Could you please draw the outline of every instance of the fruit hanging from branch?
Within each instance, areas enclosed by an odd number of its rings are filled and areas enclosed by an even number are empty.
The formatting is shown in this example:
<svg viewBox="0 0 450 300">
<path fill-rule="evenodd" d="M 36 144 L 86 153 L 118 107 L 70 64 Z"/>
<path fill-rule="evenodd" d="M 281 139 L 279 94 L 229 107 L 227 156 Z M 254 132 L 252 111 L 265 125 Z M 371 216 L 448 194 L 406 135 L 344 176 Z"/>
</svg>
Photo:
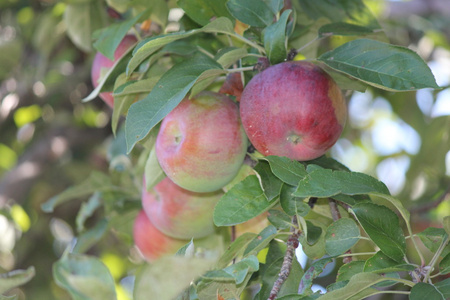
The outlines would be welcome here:
<svg viewBox="0 0 450 300">
<path fill-rule="evenodd" d="M 250 141 L 256 149 L 264 155 L 286 156 L 294 160 L 304 161 L 314 159 L 324 154 L 329 148 L 333 146 L 341 134 L 345 124 L 347 112 L 345 100 L 339 88 L 332 78 L 319 67 L 309 62 L 303 61 L 290 61 L 271 66 L 253 77 L 245 88 L 241 97 L 240 112 L 242 123 Z"/>
</svg>

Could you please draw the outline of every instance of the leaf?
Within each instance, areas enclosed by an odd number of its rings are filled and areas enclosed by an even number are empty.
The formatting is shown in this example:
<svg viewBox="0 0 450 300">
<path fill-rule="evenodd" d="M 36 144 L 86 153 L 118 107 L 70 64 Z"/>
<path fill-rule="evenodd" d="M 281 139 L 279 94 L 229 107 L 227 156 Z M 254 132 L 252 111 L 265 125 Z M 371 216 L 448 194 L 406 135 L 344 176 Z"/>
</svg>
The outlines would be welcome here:
<svg viewBox="0 0 450 300">
<path fill-rule="evenodd" d="M 302 164 L 297 161 L 292 160 L 286 157 L 270 156 L 264 157 L 269 163 L 273 173 L 280 179 L 288 184 L 293 186 L 297 186 L 298 182 L 304 178 L 307 174 L 305 168 Z"/>
<path fill-rule="evenodd" d="M 410 300 L 421 300 L 425 299 L 440 300 L 440 299 L 444 300 L 446 299 L 443 294 L 443 293 L 439 291 L 439 289 L 435 286 L 431 284 L 420 282 L 418 283 L 412 287 L 409 297 Z"/>
<path fill-rule="evenodd" d="M 151 264 L 147 264 L 137 276 L 134 292 L 134 299 L 139 300 L 149 299 L 150 294 L 152 299 L 165 300 L 172 300 L 186 288 L 187 288 L 192 281 L 200 276 L 210 268 L 213 262 L 211 260 L 200 258 L 189 258 L 181 256 L 167 256 L 159 259 Z"/>
<path fill-rule="evenodd" d="M 94 227 L 86 231 L 77 237 L 76 243 L 72 251 L 74 253 L 84 253 L 88 250 L 93 246 L 98 243 L 101 238 L 106 234 L 108 229 L 109 229 L 108 225 L 108 221 L 104 219 L 100 219 Z"/>
<path fill-rule="evenodd" d="M 251 254 L 256 254 L 268 245 L 275 237 L 278 233 L 276 227 L 269 225 L 269 226 L 263 229 L 248 245 L 244 252 L 244 256 Z"/>
<path fill-rule="evenodd" d="M 307 242 L 309 245 L 313 245 L 319 240 L 322 235 L 323 230 L 322 229 L 321 227 L 317 226 L 315 226 L 312 222 L 308 221 L 306 221 L 306 226 L 307 224 L 306 230 L 307 234 L 305 234 Z"/>
<path fill-rule="evenodd" d="M 319 37 L 335 35 L 338 36 L 358 36 L 367 35 L 375 32 L 371 29 L 363 26 L 342 22 L 333 23 L 327 24 L 319 28 Z"/>
<path fill-rule="evenodd" d="M 367 39 L 358 39 L 349 42 L 339 47 L 320 56 L 318 59 L 334 69 L 342 72 L 365 82 L 379 88 L 391 91 L 409 91 L 424 88 L 438 88 L 433 75 L 426 63 L 422 60 L 418 54 L 407 48 L 402 47 Z"/>
<path fill-rule="evenodd" d="M 266 28 L 263 33 L 264 35 L 264 47 L 266 51 L 267 56 L 271 64 L 276 64 L 281 62 L 285 60 L 287 56 L 287 48 L 286 30 L 287 22 L 292 10 L 289 9 L 284 11 L 278 21 L 271 25 Z"/>
<path fill-rule="evenodd" d="M 277 15 L 284 6 L 284 0 L 263 0 L 269 8 L 270 8 L 274 15 Z"/>
<path fill-rule="evenodd" d="M 221 66 L 205 55 L 199 54 L 192 58 L 176 65 L 163 75 L 149 95 L 140 101 L 133 104 L 128 111 L 125 126 L 128 153 L 132 150 L 136 143 L 146 137 L 152 128 L 157 124 L 172 110 L 180 103 L 194 84 L 202 75 L 206 71 L 212 69 L 221 69 Z"/>
<path fill-rule="evenodd" d="M 380 251 L 366 261 L 364 267 L 364 272 L 383 273 L 388 273 L 404 271 L 413 271 L 415 268 L 415 266 L 407 264 L 403 261 L 400 263 L 390 258 L 385 254 L 381 251 Z"/>
<path fill-rule="evenodd" d="M 5 273 L 0 274 L 0 294 L 2 294 L 13 288 L 20 286 L 27 283 L 28 282 L 35 276 L 35 269 L 32 265 L 25 270 L 16 270 Z"/>
<path fill-rule="evenodd" d="M 145 187 L 147 191 L 149 191 L 157 184 L 163 179 L 166 177 L 166 176 L 159 163 L 157 158 L 156 153 L 155 147 L 153 147 L 147 160 L 145 167 Z"/>
<path fill-rule="evenodd" d="M 313 280 L 319 276 L 323 271 L 326 265 L 333 261 L 333 259 L 331 258 L 323 258 L 313 263 L 309 269 L 305 272 L 302 278 L 299 286 L 298 289 L 299 294 L 312 294 L 311 288 L 313 284 Z"/>
<path fill-rule="evenodd" d="M 100 172 L 92 172 L 88 178 L 80 184 L 75 186 L 70 187 L 61 193 L 53 197 L 46 202 L 41 205 L 41 208 L 44 212 L 49 213 L 53 212 L 54 208 L 59 205 L 66 202 L 76 198 L 83 197 L 92 194 L 97 191 L 109 191 L 120 190 L 120 188 L 114 185 L 111 181 L 110 177 Z"/>
<path fill-rule="evenodd" d="M 325 236 L 325 244 L 326 252 L 331 256 L 336 256 L 342 254 L 348 250 L 352 247 L 358 242 L 360 237 L 360 233 L 359 228 L 353 219 L 347 218 L 341 218 L 330 225 L 327 229 Z"/>
<path fill-rule="evenodd" d="M 356 274 L 364 272 L 364 268 L 365 262 L 363 261 L 352 261 L 348 263 L 343 265 L 339 268 L 336 279 L 336 281 L 347 281 L 351 279 Z"/>
<path fill-rule="evenodd" d="M 428 227 L 428 228 L 421 232 L 417 234 L 417 235 L 425 246 L 433 253 L 436 253 L 441 244 L 447 239 L 448 235 L 444 229 L 440 228 Z M 444 250 L 441 255 L 444 256 L 450 253 L 450 247 L 448 246 L 444 248 Z"/>
<path fill-rule="evenodd" d="M 260 27 L 265 27 L 269 25 L 273 22 L 274 15 L 269 7 L 263 1 L 257 0 L 229 0 L 226 5 L 229 11 L 233 17 L 242 22 L 251 26 Z"/>
<path fill-rule="evenodd" d="M 151 55 L 160 49 L 164 46 L 172 42 L 182 39 L 186 38 L 195 34 L 203 32 L 216 33 L 223 33 L 233 35 L 234 31 L 233 25 L 229 19 L 225 17 L 221 17 L 209 23 L 205 26 L 199 29 L 196 29 L 185 32 L 179 32 L 166 34 L 148 38 L 139 43 L 133 53 L 133 58 L 129 61 L 127 69 L 127 74 L 128 76 L 145 60 Z"/>
<path fill-rule="evenodd" d="M 218 226 L 229 226 L 239 224 L 249 220 L 268 210 L 275 202 L 269 202 L 265 196 L 258 179 L 256 175 L 247 176 L 243 181 L 233 186 L 219 201 L 216 205 L 213 216 L 215 225 Z"/>
<path fill-rule="evenodd" d="M 97 41 L 93 44 L 94 48 L 101 52 L 105 56 L 111 60 L 114 60 L 114 54 L 116 49 L 130 29 L 134 24 L 139 21 L 144 13 L 145 12 L 141 12 L 135 16 L 135 17 L 125 21 L 111 25 L 103 30 Z"/>
<path fill-rule="evenodd" d="M 450 272 L 450 253 L 449 253 L 440 261 L 439 266 L 439 272 L 442 274 L 449 274 Z"/>
<path fill-rule="evenodd" d="M 81 232 L 85 230 L 84 224 L 87 219 L 92 216 L 96 209 L 100 207 L 102 204 L 101 198 L 102 194 L 97 192 L 95 192 L 89 199 L 87 202 L 83 202 L 79 210 L 76 219 L 77 232 Z"/>
<path fill-rule="evenodd" d="M 444 295 L 445 299 L 446 299 L 450 298 L 450 278 L 448 278 L 439 282 L 435 283 L 435 287 Z"/>
<path fill-rule="evenodd" d="M 272 210 L 269 210 L 268 218 L 269 222 L 273 224 L 277 229 L 287 229 L 291 227 L 291 218 L 286 214 L 282 211 L 274 209 L 270 209 Z"/>
<path fill-rule="evenodd" d="M 257 235 L 258 234 L 247 232 L 238 237 L 227 249 L 219 260 L 217 264 L 218 269 L 219 268 L 224 268 L 235 258 L 239 255 L 239 253 L 243 252 L 250 242 L 254 240 Z"/>
<path fill-rule="evenodd" d="M 177 3 L 178 6 L 183 9 L 188 16 L 197 23 L 203 26 L 209 23 L 211 19 L 223 16 L 230 19 L 232 18 L 227 9 L 225 4 L 227 0 L 179 0 Z"/>
<path fill-rule="evenodd" d="M 75 254 L 66 254 L 59 260 L 53 264 L 53 275 L 57 285 L 66 290 L 71 295 L 74 300 L 84 300 L 88 299 L 105 300 L 111 300 L 116 299 L 114 280 L 109 272 L 108 268 L 98 259 L 91 256 Z"/>
<path fill-rule="evenodd" d="M 244 48 L 240 48 L 230 47 L 231 48 L 226 48 L 220 49 L 216 56 L 215 55 L 215 59 L 224 69 L 228 68 L 234 63 L 240 59 L 248 55 L 248 51 Z"/>
<path fill-rule="evenodd" d="M 352 211 L 355 215 L 363 228 L 372 240 L 380 249 L 385 255 L 398 262 L 402 261 L 406 251 L 406 247 L 405 238 L 399 225 L 399 221 L 397 215 L 387 207 L 371 203 L 360 203 L 352 207 Z"/>
<path fill-rule="evenodd" d="M 445 216 L 443 219 L 443 227 L 447 234 L 450 235 L 450 216 Z"/>
<path fill-rule="evenodd" d="M 67 30 L 67 34 L 71 40 L 77 47 L 86 52 L 92 52 L 92 33 L 96 30 L 102 28 L 106 22 L 106 16 L 105 14 L 106 10 L 102 2 L 98 1 L 90 1 L 85 3 L 69 4 L 65 8 L 63 17 Z"/>
<path fill-rule="evenodd" d="M 379 282 L 387 280 L 383 278 L 376 274 L 370 273 L 359 273 L 352 276 L 348 284 L 344 287 L 327 293 L 317 299 L 324 300 L 333 300 L 356 299 L 363 299 L 366 297 L 359 297 L 351 298 L 368 289 L 373 285 Z M 373 290 L 368 291 L 371 293 Z"/>
<path fill-rule="evenodd" d="M 243 283 L 247 275 L 259 270 L 259 263 L 257 257 L 253 255 L 245 258 L 240 261 L 229 266 L 221 270 L 217 270 L 208 272 L 202 277 L 207 280 L 222 281 L 227 281 L 232 280 L 238 285 Z"/>
<path fill-rule="evenodd" d="M 280 195 L 280 202 L 281 206 L 286 213 L 291 216 L 297 215 L 303 217 L 307 215 L 311 209 L 308 204 L 304 202 L 304 198 L 296 197 L 292 195 L 296 188 L 297 187 L 285 184 L 282 187 Z"/>
<path fill-rule="evenodd" d="M 272 173 L 268 162 L 264 161 L 259 161 L 257 165 L 254 168 L 255 171 L 259 176 L 261 180 L 261 184 L 268 201 L 272 201 L 275 198 L 279 196 L 282 188 L 283 182 L 279 179 Z"/>
<path fill-rule="evenodd" d="M 317 197 L 321 198 L 330 197 L 340 194 L 353 195 L 365 194 L 375 192 L 389 194 L 387 187 L 380 181 L 370 176 L 363 173 L 340 171 L 333 171 L 329 169 L 316 169 L 303 178 L 299 183 L 297 189 L 293 194 L 294 196 L 303 197 Z"/>
</svg>

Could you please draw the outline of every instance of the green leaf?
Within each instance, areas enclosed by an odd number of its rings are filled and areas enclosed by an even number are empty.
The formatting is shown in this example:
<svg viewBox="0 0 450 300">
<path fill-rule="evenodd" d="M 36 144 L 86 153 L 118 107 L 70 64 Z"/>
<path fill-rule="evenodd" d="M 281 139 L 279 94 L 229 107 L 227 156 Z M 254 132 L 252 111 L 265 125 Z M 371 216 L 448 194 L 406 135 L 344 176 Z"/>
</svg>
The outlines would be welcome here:
<svg viewBox="0 0 450 300">
<path fill-rule="evenodd" d="M 286 184 L 285 183 L 282 187 L 280 195 L 280 202 L 281 206 L 286 213 L 291 216 L 296 215 L 304 217 L 308 214 L 311 209 L 309 205 L 304 202 L 304 198 L 292 196 L 293 192 L 297 189 L 295 188 L 297 187 Z"/>
<path fill-rule="evenodd" d="M 402 47 L 367 39 L 358 39 L 349 42 L 339 47 L 320 56 L 318 59 L 334 69 L 342 72 L 376 87 L 391 91 L 409 91 L 424 88 L 438 88 L 433 75 L 426 63 L 422 60 L 418 54 L 407 48 Z"/>
<path fill-rule="evenodd" d="M 169 71 L 164 74 L 150 93 L 150 94 L 140 101 L 133 104 L 129 109 L 125 126 L 128 153 L 132 150 L 136 143 L 146 137 L 152 128 L 157 124 L 172 110 L 180 103 L 194 84 L 202 75 L 206 71 L 213 69 L 222 69 L 219 64 L 205 55 L 199 54 L 192 58 L 174 66 Z"/>
<path fill-rule="evenodd" d="M 435 287 L 444 295 L 445 299 L 446 299 L 450 298 L 450 278 L 448 278 L 439 282 L 435 283 Z"/>
<path fill-rule="evenodd" d="M 227 17 L 221 17 L 209 23 L 205 26 L 199 29 L 196 29 L 185 32 L 177 32 L 164 35 L 155 36 L 144 40 L 138 44 L 133 53 L 133 58 L 128 62 L 127 72 L 128 76 L 145 60 L 151 55 L 160 49 L 164 46 L 172 42 L 189 37 L 195 34 L 203 32 L 216 33 L 223 33 L 233 35 L 234 33 L 234 28 L 232 23 Z"/>
<path fill-rule="evenodd" d="M 266 28 L 263 33 L 264 35 L 264 47 L 266 51 L 267 56 L 271 64 L 276 64 L 281 62 L 285 60 L 287 56 L 287 47 L 286 28 L 288 19 L 290 14 L 293 11 L 289 9 L 284 11 L 278 21 L 271 25 Z"/>
<path fill-rule="evenodd" d="M 87 179 L 80 184 L 75 186 L 70 187 L 61 193 L 53 197 L 46 202 L 41 205 L 41 208 L 44 212 L 49 213 L 53 212 L 54 208 L 59 205 L 66 202 L 76 198 L 87 196 L 97 191 L 119 191 L 122 189 L 114 185 L 111 181 L 110 177 L 100 172 L 92 172 Z"/>
<path fill-rule="evenodd" d="M 92 228 L 86 231 L 77 237 L 76 243 L 73 249 L 72 253 L 84 253 L 90 249 L 93 246 L 98 243 L 101 238 L 106 234 L 108 229 L 109 229 L 108 224 L 108 220 L 103 219 L 98 221 L 96 225 Z"/>
<path fill-rule="evenodd" d="M 306 221 L 306 226 L 307 224 L 306 230 L 306 234 L 305 232 L 306 238 L 306 242 L 307 240 L 308 245 L 313 245 L 321 238 L 322 234 L 323 231 L 321 227 L 317 226 L 315 226 L 312 222 L 308 221 Z"/>
<path fill-rule="evenodd" d="M 270 209 L 272 210 L 269 210 L 268 219 L 270 223 L 274 225 L 277 229 L 287 229 L 291 227 L 291 218 L 286 214 L 282 211 L 274 209 Z"/>
<path fill-rule="evenodd" d="M 216 226 L 229 226 L 239 224 L 249 220 L 268 210 L 274 203 L 268 201 L 261 187 L 258 179 L 256 175 L 251 175 L 235 185 L 220 199 L 215 208 L 213 218 Z"/>
<path fill-rule="evenodd" d="M 422 243 L 433 253 L 436 253 L 441 244 L 443 243 L 445 239 L 447 239 L 448 235 L 444 229 L 440 228 L 428 227 L 428 228 L 421 232 L 416 235 L 421 239 Z M 441 255 L 444 256 L 450 253 L 450 248 L 448 245 L 444 250 Z"/>
<path fill-rule="evenodd" d="M 229 0 L 226 5 L 228 9 L 232 16 L 242 22 L 251 26 L 260 27 L 265 27 L 269 25 L 273 22 L 274 15 L 270 8 L 266 4 L 265 2 L 258 0 Z"/>
<path fill-rule="evenodd" d="M 219 51 L 216 56 L 215 54 L 215 59 L 224 69 L 228 68 L 234 63 L 240 59 L 248 55 L 247 49 L 243 48 L 239 48 L 231 47 L 229 48 L 224 48 L 219 50 Z"/>
<path fill-rule="evenodd" d="M 256 254 L 268 245 L 275 237 L 278 233 L 276 227 L 269 225 L 269 226 L 262 230 L 248 245 L 244 252 L 244 256 L 251 254 Z"/>
<path fill-rule="evenodd" d="M 326 252 L 331 256 L 336 256 L 342 254 L 348 250 L 359 241 L 360 235 L 359 228 L 353 219 L 347 218 L 341 218 L 330 225 L 327 229 L 325 236 L 325 244 Z"/>
<path fill-rule="evenodd" d="M 343 265 L 339 268 L 336 279 L 336 281 L 347 281 L 351 279 L 356 274 L 364 272 L 364 268 L 365 262 L 363 261 L 352 261 L 348 263 Z"/>
<path fill-rule="evenodd" d="M 259 262 L 256 256 L 252 255 L 245 258 L 238 262 L 231 265 L 227 267 L 222 270 L 211 271 L 205 274 L 204 274 L 203 278 L 208 280 L 221 281 L 227 281 L 232 280 L 238 285 L 243 283 L 247 276 L 247 275 L 259 270 Z"/>
<path fill-rule="evenodd" d="M 447 234 L 450 235 L 450 216 L 445 216 L 443 220 L 443 227 Z"/>
<path fill-rule="evenodd" d="M 104 30 L 97 40 L 93 45 L 95 49 L 96 49 L 111 60 L 114 60 L 114 55 L 115 51 L 131 27 L 140 19 L 144 12 L 143 12 L 130 19 L 122 22 L 111 25 Z"/>
<path fill-rule="evenodd" d="M 321 198 L 330 197 L 340 194 L 353 195 L 368 194 L 366 193 L 377 192 L 386 194 L 390 194 L 387 188 L 383 183 L 372 177 L 363 173 L 340 171 L 335 171 L 328 169 L 316 169 L 303 178 L 299 183 L 297 189 L 293 195 L 300 197 L 317 197 Z"/>
<path fill-rule="evenodd" d="M 407 264 L 403 261 L 400 264 L 396 261 L 392 259 L 385 254 L 381 251 L 380 251 L 366 261 L 364 267 L 364 272 L 383 273 L 388 273 L 404 271 L 411 271 L 415 269 L 415 266 Z"/>
<path fill-rule="evenodd" d="M 199 258 L 189 258 L 181 256 L 167 256 L 159 259 L 151 264 L 146 265 L 136 278 L 136 283 L 134 291 L 134 299 L 139 300 L 149 299 L 150 294 L 152 299 L 165 300 L 172 300 L 186 288 L 187 288 L 192 281 L 200 276 L 210 268 L 213 262 L 211 260 Z"/>
<path fill-rule="evenodd" d="M 83 202 L 79 210 L 76 219 L 77 232 L 81 232 L 85 230 L 84 224 L 87 219 L 92 216 L 96 209 L 100 207 L 102 204 L 101 198 L 102 194 L 98 192 L 95 192 L 89 199 L 87 202 Z"/>
<path fill-rule="evenodd" d="M 439 266 L 439 272 L 442 274 L 446 274 L 450 273 L 450 253 L 449 253 L 440 261 Z"/>
<path fill-rule="evenodd" d="M 312 294 L 311 288 L 313 284 L 313 280 L 319 276 L 323 271 L 326 265 L 333 261 L 333 259 L 331 258 L 323 258 L 313 263 L 309 269 L 305 272 L 302 278 L 299 286 L 298 289 L 299 294 Z"/>
<path fill-rule="evenodd" d="M 16 270 L 5 273 L 0 274 L 0 294 L 2 294 L 13 288 L 20 286 L 30 281 L 35 275 L 35 270 L 33 266 L 29 267 L 25 270 Z"/>
<path fill-rule="evenodd" d="M 188 16 L 197 23 L 203 26 L 208 24 L 211 19 L 223 16 L 230 19 L 232 18 L 227 9 L 225 4 L 227 0 L 179 0 L 177 3 L 178 6 L 183 9 Z"/>
<path fill-rule="evenodd" d="M 65 8 L 63 17 L 67 30 L 67 35 L 75 45 L 77 47 L 86 52 L 92 52 L 92 35 L 94 31 L 103 27 L 106 23 L 106 10 L 103 3 L 100 1 L 90 1 L 85 3 L 69 4 Z"/>
<path fill-rule="evenodd" d="M 409 297 L 410 300 L 421 300 L 425 299 L 440 300 L 444 300 L 446 299 L 443 294 L 437 287 L 431 284 L 420 282 L 418 283 L 412 287 Z"/>
<path fill-rule="evenodd" d="M 53 275 L 57 285 L 66 290 L 71 295 L 74 300 L 84 300 L 88 299 L 105 300 L 111 300 L 116 299 L 114 280 L 109 272 L 108 268 L 99 260 L 96 258 L 91 256 L 75 254 L 66 254 L 59 260 L 53 264 Z"/>
<path fill-rule="evenodd" d="M 332 300 L 361 299 L 365 299 L 365 297 L 358 297 L 352 298 L 360 293 L 364 293 L 369 288 L 369 294 L 373 293 L 373 289 L 370 289 L 371 286 L 379 282 L 387 280 L 376 274 L 370 273 L 359 273 L 352 276 L 348 284 L 344 287 L 330 292 L 325 294 L 317 299 L 324 300 Z"/>
<path fill-rule="evenodd" d="M 305 168 L 302 164 L 297 161 L 292 160 L 286 157 L 270 156 L 264 157 L 269 163 L 273 173 L 280 179 L 284 182 L 293 186 L 297 186 L 300 180 L 302 180 L 307 174 Z"/>
<path fill-rule="evenodd" d="M 153 147 L 147 160 L 145 167 L 145 187 L 147 191 L 149 191 L 157 184 L 163 179 L 167 176 L 165 174 L 164 172 L 160 166 L 157 158 L 155 148 Z"/>
<path fill-rule="evenodd" d="M 254 168 L 255 172 L 259 175 L 263 189 L 268 201 L 272 201 L 275 198 L 279 196 L 282 188 L 283 182 L 274 175 L 271 170 L 269 163 L 265 161 L 259 161 L 257 165 Z"/>
<path fill-rule="evenodd" d="M 353 24 L 342 22 L 333 23 L 327 24 L 319 28 L 319 37 L 335 35 L 338 36 L 359 36 L 366 35 L 370 34 L 374 32 L 372 29 L 365 27 Z"/>
<path fill-rule="evenodd" d="M 371 203 L 360 203 L 352 207 L 352 210 L 363 228 L 372 240 L 380 249 L 385 255 L 398 262 L 402 261 L 406 251 L 406 247 L 405 238 L 399 225 L 399 221 L 397 215 L 387 207 Z"/>
<path fill-rule="evenodd" d="M 278 300 L 314 300 L 319 298 L 320 297 L 320 293 L 318 291 L 317 293 L 310 295 L 306 295 L 292 294 L 283 296 L 279 298 L 276 299 Z"/>
<path fill-rule="evenodd" d="M 227 249 L 219 260 L 217 264 L 218 269 L 219 268 L 224 268 L 234 259 L 241 253 L 245 250 L 251 241 L 252 241 L 256 238 L 257 234 L 248 232 L 246 232 L 238 237 Z"/>
<path fill-rule="evenodd" d="M 341 22 L 344 20 L 350 23 L 374 29 L 379 29 L 380 26 L 376 18 L 368 7 L 364 3 L 362 0 L 344 1 L 334 1 L 334 2 L 319 0 L 303 0 L 299 2 L 305 14 L 310 18 L 317 19 L 326 18 L 334 22 Z"/>
<path fill-rule="evenodd" d="M 269 8 L 270 8 L 274 15 L 277 15 L 284 6 L 284 0 L 263 0 Z"/>
</svg>

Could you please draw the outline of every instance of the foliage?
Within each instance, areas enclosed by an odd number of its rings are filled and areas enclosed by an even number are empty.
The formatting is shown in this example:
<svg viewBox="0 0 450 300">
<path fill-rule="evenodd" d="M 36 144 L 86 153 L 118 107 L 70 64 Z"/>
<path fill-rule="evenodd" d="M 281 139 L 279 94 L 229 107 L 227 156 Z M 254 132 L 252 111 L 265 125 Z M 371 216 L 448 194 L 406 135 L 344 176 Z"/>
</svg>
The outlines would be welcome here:
<svg viewBox="0 0 450 300">
<path fill-rule="evenodd" d="M 364 1 L 340 1 L 332 5 L 328 1 L 281 1 L 282 0 L 68 1 L 43 8 L 39 23 L 52 22 L 48 27 L 65 26 L 65 35 L 56 35 L 52 43 L 56 44 L 65 38 L 66 56 L 83 56 L 71 53 L 74 47 L 86 53 L 99 51 L 110 58 L 126 33 L 135 34 L 140 41 L 105 74 L 98 87 L 87 95 L 85 92 L 82 106 L 91 107 L 97 116 L 100 114 L 91 102 L 103 91 L 113 91 L 115 101 L 110 125 L 114 136 L 107 142 L 107 167 L 96 171 L 89 164 L 75 177 L 75 184 L 39 204 L 41 210 L 50 215 L 78 200 L 90 197 L 71 213 L 77 231 L 61 247 L 53 262 L 54 293 L 75 299 L 147 299 L 149 294 L 161 299 L 272 299 L 272 287 L 285 269 L 290 246 L 296 248 L 289 239 L 297 233 L 297 239 L 310 261 L 305 269 L 294 258 L 276 299 L 364 299 L 373 295 L 391 293 L 408 295 L 410 299 L 446 299 L 450 297 L 450 215 L 441 216 L 438 225 L 417 231 L 410 213 L 412 181 L 429 179 L 428 189 L 421 194 L 426 201 L 443 193 L 440 203 L 449 193 L 445 168 L 427 173 L 435 165 L 441 164 L 448 151 L 449 116 L 417 122 L 424 126 L 415 129 L 421 131 L 424 143 L 417 156 L 419 159 L 412 161 L 405 190 L 410 192 L 393 196 L 384 182 L 376 179 L 372 171 L 354 172 L 335 158 L 324 156 L 311 161 L 299 162 L 285 157 L 263 156 L 249 148 L 248 157 L 255 173 L 243 178 L 230 187 L 215 207 L 214 224 L 218 227 L 217 240 L 220 241 L 212 251 L 192 241 L 175 255 L 150 263 L 144 261 L 132 246 L 131 225 L 140 208 L 141 176 L 145 173 L 147 188 L 151 188 L 164 177 L 153 152 L 159 122 L 187 96 L 192 96 L 205 89 L 218 91 L 227 74 L 240 73 L 245 86 L 265 57 L 271 65 L 302 56 L 323 67 L 350 97 L 353 91 L 367 91 L 392 97 L 392 109 L 405 119 L 411 118 L 401 109 L 413 102 L 409 98 L 418 90 L 439 88 L 428 65 L 413 49 L 389 43 L 388 35 Z M 34 267 L 6 274 L 0 278 L 1 293 L 26 283 L 34 276 Z M 230 242 L 230 227 L 239 225 L 267 213 L 269 224 L 256 233 L 244 233 Z M 12 54 L 0 59 L 0 78 L 6 78 L 17 63 L 17 40 L 2 47 Z M 37 41 L 45 60 L 57 62 L 51 55 L 56 49 Z M 323 273 L 328 265 L 337 265 L 334 279 L 323 282 Z M 127 263 L 110 264 L 103 254 L 110 251 Z M 312 290 L 316 281 L 326 285 L 326 294 Z M 357 145 L 360 137 L 355 128 L 346 129 Z M 434 161 L 429 147 L 437 147 L 441 163 Z M 185 14 L 177 21 L 170 16 L 181 8 Z M 79 117 L 83 126 L 89 126 L 87 111 Z M 127 285 L 128 293 L 122 291 L 121 282 L 135 282 Z M 47 85 L 52 82 L 50 71 L 43 80 Z M 114 265 L 123 267 L 114 275 Z M 26 123 L 36 122 L 33 116 Z M 58 14 L 58 5 L 64 5 Z"/>
</svg>

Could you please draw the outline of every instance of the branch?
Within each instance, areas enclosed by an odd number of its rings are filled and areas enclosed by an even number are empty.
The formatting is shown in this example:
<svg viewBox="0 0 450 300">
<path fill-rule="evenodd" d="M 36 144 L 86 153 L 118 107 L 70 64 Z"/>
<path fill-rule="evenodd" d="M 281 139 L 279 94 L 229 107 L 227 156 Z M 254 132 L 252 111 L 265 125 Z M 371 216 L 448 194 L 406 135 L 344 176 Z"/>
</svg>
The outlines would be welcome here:
<svg viewBox="0 0 450 300">
<path fill-rule="evenodd" d="M 445 191 L 435 200 L 431 202 L 428 202 L 423 205 L 416 206 L 410 209 L 410 212 L 413 214 L 418 214 L 426 212 L 436 207 L 444 201 L 450 194 L 450 184 Z"/>
<path fill-rule="evenodd" d="M 270 293 L 268 300 L 275 300 L 282 286 L 287 279 L 290 273 L 292 265 L 293 260 L 295 256 L 295 249 L 298 247 L 299 243 L 298 239 L 300 234 L 299 230 L 296 215 L 292 219 L 293 225 L 290 230 L 292 234 L 290 236 L 286 243 L 287 243 L 287 248 L 283 262 L 282 267 L 278 276 L 278 278 L 275 282 Z"/>
</svg>

